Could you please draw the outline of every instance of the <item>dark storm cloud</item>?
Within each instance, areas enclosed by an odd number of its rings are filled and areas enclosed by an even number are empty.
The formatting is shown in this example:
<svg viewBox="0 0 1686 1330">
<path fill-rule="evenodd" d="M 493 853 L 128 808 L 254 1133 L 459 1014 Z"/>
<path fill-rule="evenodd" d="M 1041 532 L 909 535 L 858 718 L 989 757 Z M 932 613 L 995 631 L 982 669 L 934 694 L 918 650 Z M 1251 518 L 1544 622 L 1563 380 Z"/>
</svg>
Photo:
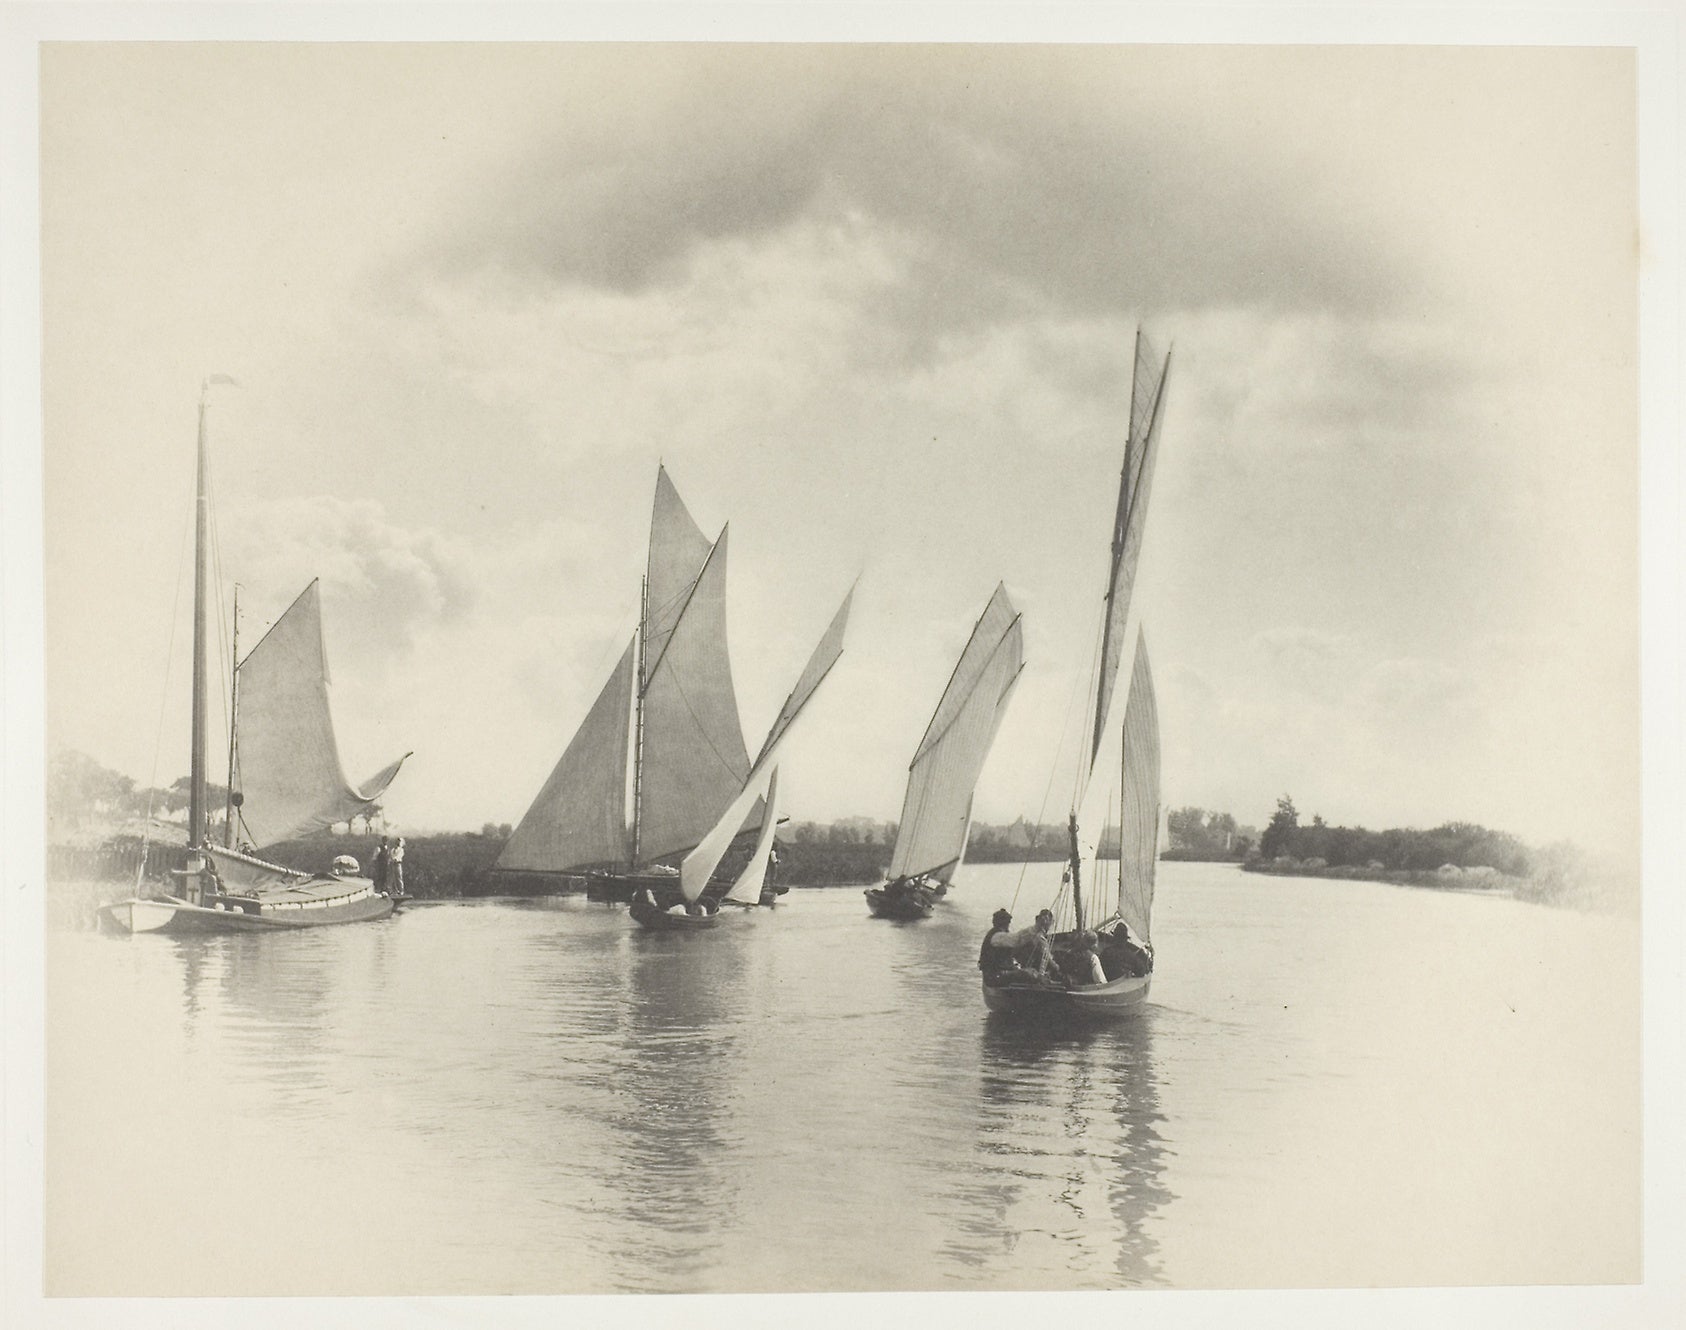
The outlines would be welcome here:
<svg viewBox="0 0 1686 1330">
<path fill-rule="evenodd" d="M 1283 173 L 1240 139 L 1219 134 L 1190 110 L 1129 82 L 1130 61 L 1116 49 L 716 48 L 686 54 L 681 74 L 645 89 L 631 63 L 627 105 L 573 120 L 512 171 L 503 167 L 451 229 L 441 253 L 451 269 L 490 267 L 511 275 L 632 293 L 682 281 L 699 245 L 768 236 L 798 221 L 881 236 L 899 270 L 881 289 L 882 314 L 916 341 L 1030 310 L 1085 314 L 1239 304 L 1281 309 L 1373 310 L 1390 304 L 1402 282 L 1397 259 L 1338 202 L 1355 188 L 1338 171 Z"/>
</svg>

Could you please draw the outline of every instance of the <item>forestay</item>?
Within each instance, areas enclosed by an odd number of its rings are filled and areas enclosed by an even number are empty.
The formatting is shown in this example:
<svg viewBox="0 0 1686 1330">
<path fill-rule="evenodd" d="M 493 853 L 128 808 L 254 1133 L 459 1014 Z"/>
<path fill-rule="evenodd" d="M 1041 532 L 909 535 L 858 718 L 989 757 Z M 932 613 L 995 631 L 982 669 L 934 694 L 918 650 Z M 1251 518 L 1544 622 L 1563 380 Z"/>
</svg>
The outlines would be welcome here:
<svg viewBox="0 0 1686 1330">
<path fill-rule="evenodd" d="M 1022 622 L 1002 585 L 997 588 L 966 645 L 909 768 L 909 777 L 889 872 L 892 879 L 929 874 L 948 880 L 962 859 L 967 841 L 973 791 L 1023 665 Z"/>
<path fill-rule="evenodd" d="M 238 667 L 239 707 L 237 718 L 236 785 L 243 798 L 239 816 L 252 843 L 261 846 L 314 832 L 357 815 L 379 799 L 406 759 L 402 757 L 355 789 L 344 776 L 333 728 L 328 697 L 329 676 L 321 624 L 318 583 L 313 580 Z"/>
</svg>

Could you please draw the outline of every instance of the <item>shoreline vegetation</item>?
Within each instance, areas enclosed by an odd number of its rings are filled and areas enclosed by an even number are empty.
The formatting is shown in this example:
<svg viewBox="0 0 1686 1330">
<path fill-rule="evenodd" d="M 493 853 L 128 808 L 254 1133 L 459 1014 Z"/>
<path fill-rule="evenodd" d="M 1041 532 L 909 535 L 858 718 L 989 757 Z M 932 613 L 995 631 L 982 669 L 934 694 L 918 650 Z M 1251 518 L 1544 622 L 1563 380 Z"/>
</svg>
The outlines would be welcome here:
<svg viewBox="0 0 1686 1330">
<path fill-rule="evenodd" d="M 1509 834 L 1458 821 L 1427 830 L 1329 826 L 1316 815 L 1304 826 L 1290 796 L 1284 795 L 1262 833 L 1227 814 L 1188 806 L 1167 811 L 1161 837 L 1161 861 L 1233 863 L 1245 874 L 1326 878 L 1489 894 L 1576 908 L 1637 912 L 1638 884 L 1566 843 L 1533 849 Z M 101 896 L 143 880 L 161 884 L 185 862 L 183 823 L 177 819 L 186 803 L 185 777 L 167 789 L 144 790 L 80 754 L 68 752 L 49 765 L 47 878 L 54 883 L 102 884 Z M 405 890 L 414 899 L 552 895 L 584 890 L 581 876 L 500 873 L 493 868 L 512 826 L 487 823 L 478 831 L 406 833 Z M 777 882 L 802 887 L 867 887 L 885 879 L 897 824 L 855 816 L 828 823 L 788 822 L 779 827 Z M 967 863 L 1061 862 L 1066 854 L 1064 823 L 1035 824 L 1021 817 L 1006 825 L 974 824 L 966 855 Z M 385 827 L 377 809 L 369 816 L 312 837 L 265 847 L 263 854 L 303 870 L 326 873 L 336 855 L 349 854 L 368 865 Z M 99 903 L 51 900 L 50 917 L 74 921 Z M 210 791 L 211 807 L 220 812 L 223 790 Z M 1115 832 L 1101 854 L 1117 857 Z"/>
</svg>

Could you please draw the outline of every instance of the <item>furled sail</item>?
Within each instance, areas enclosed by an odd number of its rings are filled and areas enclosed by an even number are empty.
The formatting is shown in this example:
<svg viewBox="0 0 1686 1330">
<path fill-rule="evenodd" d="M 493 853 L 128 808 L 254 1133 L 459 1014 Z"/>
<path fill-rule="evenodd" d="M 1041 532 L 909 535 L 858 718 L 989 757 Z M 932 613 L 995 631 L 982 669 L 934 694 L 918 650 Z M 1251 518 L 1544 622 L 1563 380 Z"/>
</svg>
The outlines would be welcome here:
<svg viewBox="0 0 1686 1330">
<path fill-rule="evenodd" d="M 1002 717 L 1007 699 L 1023 665 L 1022 622 L 1002 586 L 998 586 L 973 631 L 911 763 L 900 823 L 889 869 L 891 878 L 952 873 L 963 855 L 969 831 L 972 793 Z"/>
<path fill-rule="evenodd" d="M 1170 354 L 1158 359 L 1145 336 L 1137 335 L 1130 419 L 1112 542 L 1102 646 L 1090 758 L 1091 765 L 1100 757 L 1118 671 L 1124 657 L 1126 628 L 1144 532 L 1157 448 L 1157 440 Z"/>
<path fill-rule="evenodd" d="M 743 826 L 756 801 L 769 793 L 772 772 L 776 769 L 775 756 L 794 723 L 840 655 L 853 593 L 851 588 L 818 644 L 775 720 L 755 762 L 736 797 L 732 799 L 714 825 L 682 862 L 680 889 L 686 900 L 696 900 L 707 884 L 739 828 Z M 763 830 L 777 819 L 770 813 L 763 820 Z"/>
<path fill-rule="evenodd" d="M 630 710 L 635 670 L 635 643 L 629 643 L 608 681 L 535 800 L 506 843 L 495 865 L 500 869 L 556 872 L 585 866 L 623 863 L 627 855 L 626 792 Z"/>
<path fill-rule="evenodd" d="M 1155 881 L 1159 815 L 1160 741 L 1156 704 L 1145 637 L 1138 634 L 1136 653 L 1127 696 L 1123 732 L 1123 785 L 1121 805 L 1118 912 L 1139 940 L 1149 941 Z"/>
<path fill-rule="evenodd" d="M 726 637 L 725 581 L 727 562 L 727 534 L 724 530 L 695 575 L 648 679 L 644 700 L 641 791 L 637 854 L 644 863 L 694 847 L 737 794 L 750 768 L 737 710 Z M 648 638 L 645 661 L 651 658 Z"/>
<path fill-rule="evenodd" d="M 724 895 L 724 899 L 747 905 L 758 904 L 765 879 L 776 828 L 778 800 L 778 768 L 774 767 L 770 772 L 765 798 L 765 805 L 756 842 L 746 865 L 732 886 Z"/>
<path fill-rule="evenodd" d="M 378 800 L 405 761 L 402 757 L 365 782 L 361 789 L 350 786 L 343 772 L 331 719 L 327 687 L 329 679 L 321 622 L 318 583 L 313 580 L 239 666 L 236 784 L 243 798 L 239 816 L 252 843 L 262 846 L 317 831 L 357 815 Z"/>
</svg>

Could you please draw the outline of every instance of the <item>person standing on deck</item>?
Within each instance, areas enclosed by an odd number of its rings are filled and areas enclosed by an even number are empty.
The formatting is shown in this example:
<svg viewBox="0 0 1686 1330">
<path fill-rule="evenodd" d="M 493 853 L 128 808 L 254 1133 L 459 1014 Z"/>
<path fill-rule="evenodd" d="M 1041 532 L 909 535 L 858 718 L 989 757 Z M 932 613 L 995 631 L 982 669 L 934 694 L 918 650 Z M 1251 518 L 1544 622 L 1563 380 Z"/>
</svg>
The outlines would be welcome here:
<svg viewBox="0 0 1686 1330">
<path fill-rule="evenodd" d="M 383 835 L 371 861 L 371 876 L 376 892 L 385 892 L 390 860 L 390 851 L 388 838 Z"/>
<path fill-rule="evenodd" d="M 394 897 L 402 896 L 404 892 L 403 865 L 405 841 L 403 837 L 398 836 L 389 853 L 386 875 L 389 885 L 388 894 Z"/>
</svg>

